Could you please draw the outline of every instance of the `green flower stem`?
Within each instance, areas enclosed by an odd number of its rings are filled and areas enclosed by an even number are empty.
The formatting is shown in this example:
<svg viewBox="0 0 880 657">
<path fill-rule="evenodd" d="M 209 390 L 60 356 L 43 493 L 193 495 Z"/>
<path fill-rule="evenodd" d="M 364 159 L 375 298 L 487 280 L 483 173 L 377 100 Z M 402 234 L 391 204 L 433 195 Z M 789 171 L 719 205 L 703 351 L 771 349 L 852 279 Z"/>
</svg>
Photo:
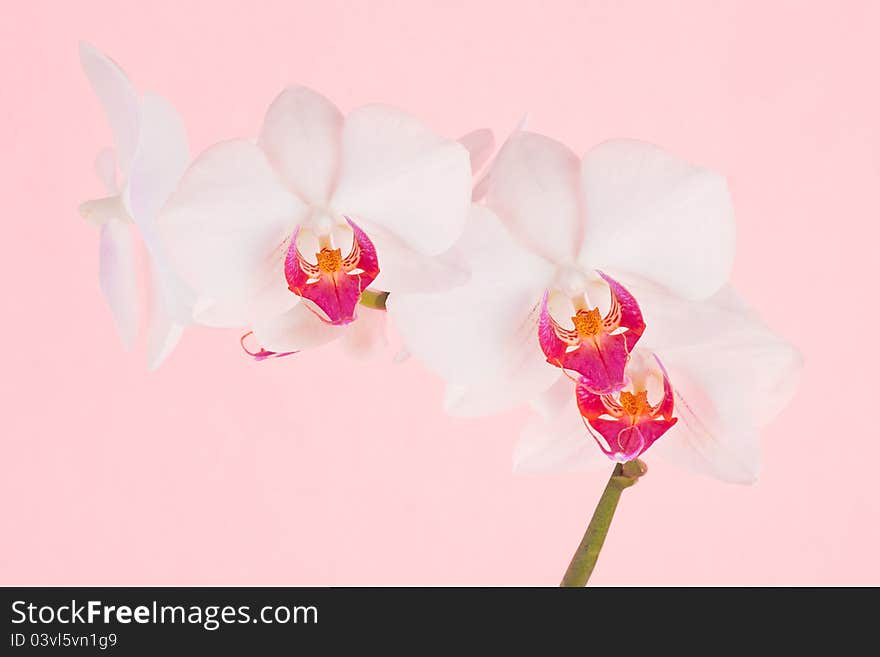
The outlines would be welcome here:
<svg viewBox="0 0 880 657">
<path fill-rule="evenodd" d="M 623 490 L 635 484 L 641 476 L 647 472 L 647 466 L 641 461 L 636 459 L 624 464 L 616 465 L 594 512 L 590 522 L 561 582 L 561 587 L 582 587 L 586 585 L 595 567 Z"/>
<path fill-rule="evenodd" d="M 361 292 L 360 303 L 366 307 L 381 310 L 386 310 L 386 301 L 390 292 L 368 289 Z"/>
</svg>

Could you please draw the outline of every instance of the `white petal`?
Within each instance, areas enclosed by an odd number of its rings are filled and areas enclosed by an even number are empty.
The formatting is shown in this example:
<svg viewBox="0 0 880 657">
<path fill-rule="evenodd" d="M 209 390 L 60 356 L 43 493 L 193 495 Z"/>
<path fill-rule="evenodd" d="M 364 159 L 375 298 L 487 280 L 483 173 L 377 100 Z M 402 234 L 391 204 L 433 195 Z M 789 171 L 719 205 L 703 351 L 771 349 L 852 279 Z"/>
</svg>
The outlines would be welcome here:
<svg viewBox="0 0 880 657">
<path fill-rule="evenodd" d="M 557 262 L 570 261 L 578 252 L 583 234 L 583 222 L 579 198 L 578 177 L 579 163 L 577 157 L 563 144 L 535 133 L 516 132 L 508 140 L 498 154 L 489 174 L 486 202 L 522 242 L 544 257 Z"/>
<path fill-rule="evenodd" d="M 687 301 L 653 286 L 627 281 L 630 290 L 639 302 L 644 315 L 650 321 L 639 345 L 652 348 L 662 356 L 682 354 L 697 367 L 711 370 L 715 376 L 734 386 L 738 397 L 743 398 L 750 421 L 758 426 L 764 425 L 777 415 L 791 399 L 799 381 L 802 359 L 798 350 L 767 327 L 755 311 L 727 284 L 705 302 Z"/>
<path fill-rule="evenodd" d="M 156 370 L 164 361 L 177 345 L 182 334 L 184 326 L 177 323 L 161 310 L 154 309 L 148 332 L 148 368 L 152 371 Z"/>
<path fill-rule="evenodd" d="M 667 289 L 640 277 L 608 269 L 608 274 L 623 284 L 637 300 L 647 325 L 641 341 L 642 346 L 666 348 L 690 345 L 714 339 L 721 333 L 765 327 L 753 310 L 741 300 L 729 284 L 704 301 L 694 301 L 683 298 Z"/>
<path fill-rule="evenodd" d="M 250 305 L 248 297 L 228 299 L 218 302 L 206 297 L 201 297 L 196 299 L 193 309 L 193 323 L 216 328 L 233 328 L 245 326 L 249 323 L 249 315 Z"/>
<path fill-rule="evenodd" d="M 100 242 L 99 279 L 101 289 L 113 315 L 116 326 L 124 345 L 128 350 L 133 344 L 140 320 L 140 299 L 138 287 L 135 259 L 130 228 L 127 224 L 115 219 L 109 219 L 101 226 Z"/>
<path fill-rule="evenodd" d="M 715 292 L 729 277 L 735 249 L 735 229 L 732 204 L 724 178 L 710 171 L 692 166 L 650 144 L 629 140 L 615 140 L 599 145 L 583 158 L 581 174 L 587 219 L 587 226 L 581 260 L 586 267 L 616 269 L 640 275 L 657 282 L 688 298 L 704 298 Z"/>
<path fill-rule="evenodd" d="M 322 95 L 304 87 L 289 87 L 280 94 L 268 109 L 259 139 L 259 144 L 286 183 L 302 198 L 312 203 L 324 203 L 330 198 L 338 173 L 340 156 L 343 116 L 334 104 Z"/>
<path fill-rule="evenodd" d="M 510 362 L 504 370 L 498 372 L 496 378 L 484 380 L 474 385 L 448 384 L 444 400 L 444 408 L 451 416 L 470 417 L 488 415 L 504 412 L 538 396 L 556 383 L 561 375 L 559 370 L 545 362 L 544 358 L 534 358 L 534 354 L 524 352 L 521 358 Z"/>
<path fill-rule="evenodd" d="M 148 249 L 154 251 L 159 248 L 155 225 L 156 217 L 180 180 L 189 162 L 189 154 L 185 129 L 182 120 L 172 105 L 162 97 L 152 94 L 145 94 L 141 106 L 141 127 L 137 149 L 134 156 L 123 197 L 130 215 L 138 225 Z"/>
<path fill-rule="evenodd" d="M 740 315 L 738 319 L 734 316 L 727 327 L 719 326 L 716 337 L 701 343 L 658 349 L 657 353 L 667 367 L 676 395 L 676 413 L 680 422 L 657 444 L 668 443 L 662 447 L 674 460 L 727 481 L 749 483 L 757 479 L 760 457 L 758 429 L 779 413 L 792 396 L 799 380 L 802 359 L 796 349 L 770 331 L 751 316 Z"/>
<path fill-rule="evenodd" d="M 474 185 L 471 198 L 473 202 L 480 202 L 484 200 L 488 192 L 489 182 L 489 174 L 487 171 Z"/>
<path fill-rule="evenodd" d="M 699 372 L 698 378 L 708 386 L 723 385 L 724 394 L 737 397 L 737 410 L 742 409 L 751 423 L 761 427 L 772 420 L 790 401 L 799 383 L 802 361 L 800 353 L 791 344 L 764 328 L 756 327 L 752 330 L 745 330 L 723 334 L 711 341 L 699 345 L 657 351 L 678 362 L 685 360 L 693 372 Z"/>
<path fill-rule="evenodd" d="M 540 408 L 526 424 L 514 449 L 514 471 L 518 473 L 569 472 L 596 470 L 604 467 L 609 470 L 614 466 L 602 452 L 583 424 L 575 399 L 575 384 L 563 376 L 552 388 L 535 400 L 534 405 Z"/>
<path fill-rule="evenodd" d="M 485 168 L 486 169 L 478 178 L 474 185 L 472 193 L 472 201 L 477 202 L 482 201 L 488 192 L 489 182 L 489 175 L 494 164 L 494 160 L 500 151 L 500 148 L 490 160 Z M 524 114 L 521 118 L 517 125 L 507 138 L 502 146 L 506 145 L 512 136 L 526 129 L 528 118 L 528 114 Z"/>
<path fill-rule="evenodd" d="M 714 374 L 711 354 L 701 352 L 697 354 L 670 353 L 661 355 L 675 390 L 675 414 L 678 418 L 678 423 L 654 444 L 652 452 L 692 471 L 708 475 L 728 482 L 748 484 L 756 481 L 760 468 L 760 447 L 757 427 L 750 421 L 741 390 L 725 378 L 722 371 L 715 368 Z"/>
<path fill-rule="evenodd" d="M 81 65 L 92 87 L 103 107 L 112 131 L 118 164 L 124 175 L 128 172 L 137 146 L 139 131 L 139 118 L 140 106 L 138 94 L 125 74 L 117 64 L 89 44 L 81 42 L 79 48 Z"/>
<path fill-rule="evenodd" d="M 94 165 L 94 169 L 96 174 L 110 196 L 116 196 L 118 191 L 116 180 L 117 168 L 115 154 L 113 148 L 108 147 L 101 150 L 96 157 Z"/>
<path fill-rule="evenodd" d="M 495 146 L 494 133 L 489 129 L 478 129 L 459 138 L 459 142 L 467 149 L 470 159 L 472 173 L 476 174 L 489 160 L 493 152 Z"/>
<path fill-rule="evenodd" d="M 323 322 L 303 304 L 299 303 L 283 314 L 253 324 L 254 340 L 264 349 L 276 352 L 298 351 L 323 345 L 341 337 L 345 334 L 347 327 L 333 326 Z"/>
<path fill-rule="evenodd" d="M 469 274 L 454 248 L 439 256 L 426 256 L 413 249 L 402 240 L 381 227 L 365 224 L 363 227 L 367 232 L 376 249 L 379 259 L 380 274 L 369 287 L 397 293 L 442 291 L 461 284 L 468 280 Z"/>
<path fill-rule="evenodd" d="M 461 234 L 470 203 L 471 183 L 471 168 L 467 151 L 459 143 L 439 137 L 416 119 L 396 109 L 377 104 L 355 110 L 345 120 L 343 139 L 343 162 L 341 176 L 333 200 L 334 210 L 383 226 L 414 249 L 426 255 L 435 255 L 449 249 Z"/>
<path fill-rule="evenodd" d="M 388 343 L 386 333 L 387 313 L 384 311 L 367 308 L 360 306 L 357 310 L 357 320 L 347 326 L 340 345 L 346 353 L 354 358 L 365 359 L 372 357 L 382 352 Z"/>
<path fill-rule="evenodd" d="M 203 296 L 196 298 L 192 311 L 193 320 L 199 324 L 212 327 L 225 328 L 248 326 L 255 322 L 271 319 L 293 308 L 301 298 L 291 293 L 287 287 L 277 284 L 277 279 L 284 279 L 283 263 L 279 262 L 275 264 L 263 287 L 245 291 L 237 294 L 230 294 L 220 299 Z"/>
<path fill-rule="evenodd" d="M 285 311 L 292 304 L 283 271 L 283 264 L 290 235 L 295 227 L 305 216 L 306 206 L 283 187 L 262 151 L 255 145 L 242 139 L 214 145 L 200 155 L 186 173 L 158 219 L 159 234 L 175 269 L 198 297 L 209 299 L 215 304 L 240 307 L 239 324 L 246 324 L 257 315 L 268 316 Z"/>
<path fill-rule="evenodd" d="M 409 351 L 431 369 L 450 382 L 474 384 L 523 366 L 522 361 L 533 360 L 549 369 L 538 343 L 537 332 L 538 306 L 543 292 L 552 277 L 552 266 L 518 245 L 492 213 L 480 206 L 474 206 L 464 235 L 458 246 L 461 258 L 471 270 L 470 280 L 463 285 L 438 293 L 412 294 L 392 293 L 387 302 L 388 310 Z"/>
<path fill-rule="evenodd" d="M 150 264 L 153 293 L 154 308 L 183 326 L 193 322 L 193 310 L 196 300 L 195 296 L 171 268 L 165 257 L 153 257 Z"/>
</svg>

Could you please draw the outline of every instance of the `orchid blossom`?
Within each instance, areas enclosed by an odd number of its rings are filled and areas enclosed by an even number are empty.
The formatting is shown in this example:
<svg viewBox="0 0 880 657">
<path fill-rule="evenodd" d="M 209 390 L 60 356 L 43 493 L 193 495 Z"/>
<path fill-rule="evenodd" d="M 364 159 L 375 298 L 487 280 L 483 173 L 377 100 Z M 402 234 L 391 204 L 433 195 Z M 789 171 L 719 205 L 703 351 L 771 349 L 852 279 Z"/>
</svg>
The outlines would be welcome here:
<svg viewBox="0 0 880 657">
<path fill-rule="evenodd" d="M 654 146 L 630 140 L 609 141 L 593 149 L 581 161 L 564 145 L 534 133 L 517 132 L 503 145 L 488 175 L 485 206 L 475 205 L 459 249 L 472 274 L 467 283 L 441 293 L 394 295 L 387 303 L 410 351 L 447 380 L 446 408 L 455 415 L 479 415 L 504 410 L 529 399 L 542 413 L 526 430 L 515 456 L 519 470 L 572 467 L 575 463 L 632 460 L 655 442 L 682 446 L 691 463 L 725 480 L 753 481 L 756 471 L 756 426 L 778 411 L 793 386 L 799 365 L 797 351 L 768 331 L 727 286 L 734 250 L 733 212 L 725 181 L 715 173 L 692 166 Z"/>
<path fill-rule="evenodd" d="M 802 356 L 787 342 L 772 332 L 727 284 L 707 301 L 695 302 L 678 299 L 648 285 L 636 289 L 647 317 L 653 317 L 642 341 L 631 356 L 627 371 L 629 391 L 647 390 L 647 400 L 653 404 L 665 398 L 663 381 L 668 381 L 672 394 L 669 411 L 654 416 L 674 419 L 676 424 L 646 444 L 642 451 L 653 444 L 651 452 L 688 470 L 734 483 L 753 483 L 760 471 L 759 431 L 785 407 L 797 386 Z M 626 441 L 615 443 L 592 420 L 598 407 L 588 402 L 582 390 L 563 380 L 531 402 L 536 414 L 526 426 L 514 453 L 515 468 L 520 472 L 573 471 L 596 469 L 606 462 L 607 453 L 603 441 L 613 449 L 626 446 Z M 599 451 L 589 436 L 599 442 Z"/>
<path fill-rule="evenodd" d="M 80 57 L 82 66 L 106 114 L 113 133 L 114 148 L 100 151 L 95 164 L 96 171 L 106 190 L 108 196 L 82 203 L 80 213 L 100 229 L 100 284 L 125 347 L 130 348 L 138 330 L 141 313 L 131 226 L 137 227 L 150 258 L 153 298 L 149 335 L 148 358 L 150 369 L 157 367 L 176 345 L 184 326 L 190 323 L 193 300 L 192 294 L 176 275 L 156 234 L 156 216 L 186 168 L 189 158 L 185 131 L 181 120 L 172 106 L 162 97 L 148 93 L 140 95 L 117 64 L 89 45 L 80 44 Z"/>
<path fill-rule="evenodd" d="M 583 377 L 576 386 L 577 407 L 585 425 L 598 442 L 602 452 L 617 462 L 625 463 L 635 459 L 645 452 L 652 444 L 676 424 L 678 418 L 673 416 L 674 408 L 673 392 L 668 375 L 658 358 L 645 358 L 641 352 L 634 352 L 627 365 L 628 389 L 611 394 L 597 394 Z M 655 403 L 649 400 L 649 386 L 659 380 Z"/>
<path fill-rule="evenodd" d="M 178 270 L 202 300 L 195 312 L 197 321 L 208 325 L 249 327 L 259 348 L 251 353 L 260 359 L 324 344 L 340 337 L 350 352 L 364 352 L 381 340 L 384 313 L 363 306 L 366 301 L 386 298 L 388 292 L 436 291 L 462 282 L 467 276 L 446 253 L 460 236 L 469 210 L 472 175 L 468 147 L 435 134 L 418 120 L 394 108 L 374 104 L 356 109 L 345 117 L 329 100 L 309 89 L 292 86 L 281 93 L 268 110 L 257 143 L 239 138 L 210 147 L 195 160 L 159 218 L 160 232 Z M 484 131 L 467 137 L 470 148 L 483 153 L 487 147 Z"/>
</svg>

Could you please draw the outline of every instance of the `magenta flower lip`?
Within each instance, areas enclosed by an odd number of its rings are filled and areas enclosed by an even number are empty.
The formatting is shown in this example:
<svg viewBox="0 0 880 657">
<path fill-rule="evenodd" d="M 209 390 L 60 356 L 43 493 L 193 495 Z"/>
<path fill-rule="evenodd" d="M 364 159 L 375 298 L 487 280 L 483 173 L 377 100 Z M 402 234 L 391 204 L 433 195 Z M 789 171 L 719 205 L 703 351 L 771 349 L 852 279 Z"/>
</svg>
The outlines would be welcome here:
<svg viewBox="0 0 880 657">
<path fill-rule="evenodd" d="M 341 249 L 333 249 L 331 245 L 322 245 L 320 251 L 315 254 L 316 262 L 312 263 L 303 256 L 297 245 L 299 226 L 292 236 L 285 263 L 285 274 L 290 291 L 308 301 L 308 307 L 324 322 L 339 326 L 348 324 L 356 319 L 356 308 L 362 293 L 379 274 L 378 258 L 372 240 L 348 217 L 344 217 L 354 234 L 349 254 L 342 258 Z"/>
<path fill-rule="evenodd" d="M 612 394 L 625 386 L 624 371 L 628 356 L 644 331 L 645 324 L 637 301 L 622 285 L 602 272 L 597 272 L 610 288 L 611 302 L 608 312 L 602 317 L 598 308 L 580 308 L 571 319 L 573 328 L 562 327 L 549 312 L 549 291 L 545 292 L 542 302 L 538 333 L 540 344 L 548 362 L 560 368 L 577 372 L 581 376 L 580 383 L 595 394 Z"/>
<path fill-rule="evenodd" d="M 578 384 L 576 390 L 577 405 L 585 424 L 603 452 L 611 459 L 620 462 L 627 462 L 640 456 L 658 439 L 676 424 L 677 418 L 673 417 L 674 405 L 673 389 L 665 369 L 655 356 L 663 377 L 663 398 L 655 405 L 650 403 L 647 390 L 643 387 L 636 387 L 631 391 L 620 391 L 614 394 L 596 394 L 588 388 L 583 379 Z"/>
</svg>

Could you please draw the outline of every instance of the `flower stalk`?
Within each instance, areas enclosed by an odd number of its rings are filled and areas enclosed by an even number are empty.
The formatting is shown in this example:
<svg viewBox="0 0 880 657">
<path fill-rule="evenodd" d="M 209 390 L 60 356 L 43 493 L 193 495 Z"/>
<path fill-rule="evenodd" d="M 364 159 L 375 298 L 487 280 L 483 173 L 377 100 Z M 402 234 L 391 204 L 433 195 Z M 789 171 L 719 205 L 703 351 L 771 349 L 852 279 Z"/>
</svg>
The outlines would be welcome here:
<svg viewBox="0 0 880 657">
<path fill-rule="evenodd" d="M 609 529 L 623 490 L 635 484 L 647 471 L 647 465 L 637 458 L 626 463 L 616 465 L 599 501 L 584 535 L 572 558 L 560 584 L 561 587 L 582 587 L 586 585 L 594 569 Z"/>
</svg>

